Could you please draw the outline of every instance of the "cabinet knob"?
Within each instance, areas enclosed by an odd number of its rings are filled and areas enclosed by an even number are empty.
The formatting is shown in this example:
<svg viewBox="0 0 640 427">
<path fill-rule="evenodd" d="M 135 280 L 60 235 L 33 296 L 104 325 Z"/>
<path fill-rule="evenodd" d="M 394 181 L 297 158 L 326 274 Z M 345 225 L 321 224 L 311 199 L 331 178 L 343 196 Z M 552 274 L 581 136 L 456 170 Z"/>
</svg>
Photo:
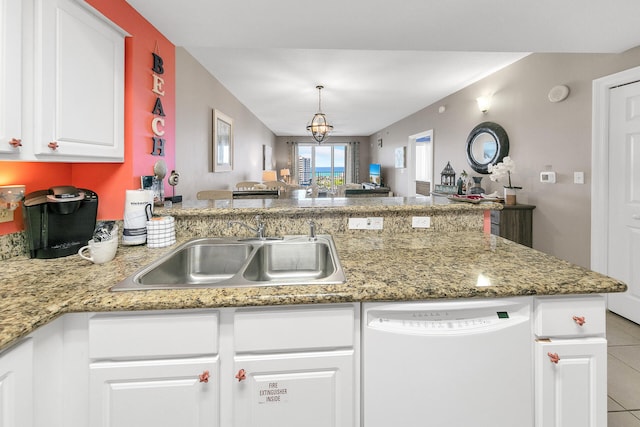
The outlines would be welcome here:
<svg viewBox="0 0 640 427">
<path fill-rule="evenodd" d="M 575 322 L 577 324 L 580 326 L 583 326 L 585 322 L 586 324 L 585 317 L 583 316 L 573 316 L 572 318 Z"/>
<path fill-rule="evenodd" d="M 21 141 L 21 139 L 13 138 L 9 141 L 9 143 L 10 145 L 15 148 L 22 146 Z"/>
<path fill-rule="evenodd" d="M 560 359 L 559 355 L 556 353 L 547 352 L 549 353 L 547 354 L 550 359 L 551 362 L 557 364 L 559 364 L 558 363 Z"/>
<path fill-rule="evenodd" d="M 235 378 L 238 379 L 239 382 L 245 380 L 246 378 L 246 372 L 244 369 L 240 369 L 236 375 Z"/>
<path fill-rule="evenodd" d="M 57 142 L 53 141 L 54 142 L 51 142 L 47 145 L 50 149 L 54 151 L 58 149 L 56 148 L 59 148 L 59 146 Z"/>
<path fill-rule="evenodd" d="M 202 383 L 208 383 L 210 375 L 209 371 L 207 370 L 206 370 L 201 374 L 199 376 L 199 381 Z"/>
</svg>

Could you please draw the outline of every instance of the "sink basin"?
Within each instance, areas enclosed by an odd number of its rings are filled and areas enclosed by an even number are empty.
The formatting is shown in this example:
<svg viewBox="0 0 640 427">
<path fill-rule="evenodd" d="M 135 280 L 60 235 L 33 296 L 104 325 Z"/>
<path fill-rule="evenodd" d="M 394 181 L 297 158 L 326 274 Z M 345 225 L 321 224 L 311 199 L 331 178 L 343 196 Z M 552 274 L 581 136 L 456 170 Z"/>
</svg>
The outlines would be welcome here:
<svg viewBox="0 0 640 427">
<path fill-rule="evenodd" d="M 219 243 L 202 240 L 193 241 L 173 252 L 167 257 L 140 272 L 136 279 L 140 284 L 153 286 L 160 285 L 197 285 L 218 282 L 229 279 L 239 272 L 253 250 L 253 246 L 249 244 Z"/>
<path fill-rule="evenodd" d="M 334 243 L 330 235 L 319 235 L 315 241 L 305 236 L 290 236 L 277 240 L 264 240 L 240 238 L 199 238 L 188 241 L 149 265 L 142 268 L 112 288 L 113 291 L 134 290 L 239 287 L 286 285 L 339 284 L 345 282 L 345 276 L 339 261 Z"/>
<path fill-rule="evenodd" d="M 336 270 L 329 245 L 325 242 L 311 241 L 312 242 L 276 243 L 263 245 L 257 249 L 244 271 L 243 276 L 247 280 L 260 282 L 313 280 L 326 278 L 333 274 Z"/>
</svg>

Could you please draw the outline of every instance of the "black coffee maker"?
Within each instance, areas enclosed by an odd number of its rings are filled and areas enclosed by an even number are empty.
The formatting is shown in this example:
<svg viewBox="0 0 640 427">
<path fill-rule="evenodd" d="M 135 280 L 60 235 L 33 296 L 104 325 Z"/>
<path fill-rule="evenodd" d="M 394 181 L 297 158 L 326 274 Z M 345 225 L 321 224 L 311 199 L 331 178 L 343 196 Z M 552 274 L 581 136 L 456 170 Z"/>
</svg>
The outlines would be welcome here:
<svg viewBox="0 0 640 427">
<path fill-rule="evenodd" d="M 30 257 L 43 259 L 54 258 L 75 254 L 92 239 L 96 221 L 98 202 L 98 197 L 96 193 L 90 190 L 77 188 L 73 186 L 57 186 L 44 190 L 40 190 L 27 194 L 23 201 L 23 215 Z"/>
</svg>

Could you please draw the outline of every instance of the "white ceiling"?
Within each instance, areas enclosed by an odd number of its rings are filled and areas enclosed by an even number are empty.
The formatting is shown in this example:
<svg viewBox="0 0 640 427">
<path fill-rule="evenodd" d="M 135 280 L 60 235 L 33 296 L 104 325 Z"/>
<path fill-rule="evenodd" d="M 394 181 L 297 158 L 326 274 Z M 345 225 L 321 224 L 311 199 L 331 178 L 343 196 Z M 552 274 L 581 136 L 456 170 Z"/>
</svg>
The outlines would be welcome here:
<svg viewBox="0 0 640 427">
<path fill-rule="evenodd" d="M 318 106 L 316 85 L 323 84 L 322 108 L 335 128 L 334 135 L 369 135 L 520 59 L 530 52 L 570 52 L 617 53 L 640 45 L 639 0 L 421 0 L 327 0 L 323 2 L 306 0 L 126 0 L 173 43 L 186 49 L 237 98 L 278 136 L 306 135 L 305 128 Z"/>
</svg>

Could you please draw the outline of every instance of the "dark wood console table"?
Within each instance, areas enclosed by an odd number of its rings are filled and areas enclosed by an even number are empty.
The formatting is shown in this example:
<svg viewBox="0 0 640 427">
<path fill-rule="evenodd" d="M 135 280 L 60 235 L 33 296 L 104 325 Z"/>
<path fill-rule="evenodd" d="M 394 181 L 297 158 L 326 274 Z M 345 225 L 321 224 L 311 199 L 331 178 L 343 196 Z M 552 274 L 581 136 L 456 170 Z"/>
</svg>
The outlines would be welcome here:
<svg viewBox="0 0 640 427">
<path fill-rule="evenodd" d="M 522 204 L 504 205 L 503 211 L 491 211 L 491 233 L 532 248 L 532 226 L 533 210 L 537 206 Z"/>
<path fill-rule="evenodd" d="M 390 187 L 377 187 L 379 188 L 365 189 L 345 189 L 345 197 L 388 197 L 390 193 Z"/>
<path fill-rule="evenodd" d="M 279 190 L 264 190 L 243 190 L 233 191 L 232 195 L 233 199 L 256 199 L 275 198 L 279 198 Z"/>
</svg>

